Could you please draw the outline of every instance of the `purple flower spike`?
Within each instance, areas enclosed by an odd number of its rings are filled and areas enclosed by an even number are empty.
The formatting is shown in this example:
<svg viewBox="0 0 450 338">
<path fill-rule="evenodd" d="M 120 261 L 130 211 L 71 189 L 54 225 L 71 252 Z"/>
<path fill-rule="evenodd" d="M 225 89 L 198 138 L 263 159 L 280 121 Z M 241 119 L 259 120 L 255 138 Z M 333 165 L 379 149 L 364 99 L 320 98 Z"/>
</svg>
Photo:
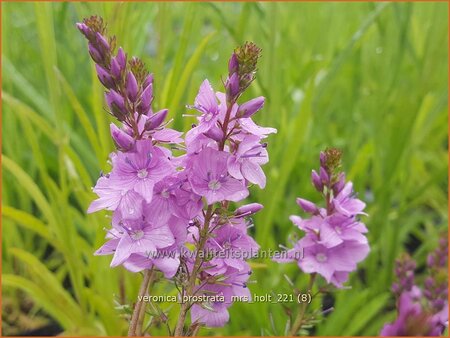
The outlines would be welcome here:
<svg viewBox="0 0 450 338">
<path fill-rule="evenodd" d="M 139 90 L 138 86 L 137 81 L 133 73 L 131 71 L 127 73 L 126 84 L 127 95 L 131 102 L 136 102 L 138 95 L 138 90 Z"/>
<path fill-rule="evenodd" d="M 361 214 L 365 206 L 363 202 L 353 197 L 352 183 L 348 182 L 336 197 L 334 195 L 331 186 L 338 176 L 341 179 L 346 176 L 342 173 L 338 173 L 341 152 L 336 149 L 328 149 L 320 154 L 320 176 L 314 169 L 311 174 L 311 179 L 314 186 L 323 196 L 325 200 L 325 208 L 319 208 L 316 204 L 302 198 L 297 198 L 297 204 L 306 212 L 313 215 L 309 218 L 304 219 L 294 215 L 290 217 L 295 226 L 307 234 L 295 244 L 293 249 L 287 250 L 287 258 L 275 259 L 278 263 L 284 263 L 292 261 L 296 261 L 301 270 L 307 273 L 316 273 L 322 276 L 328 283 L 340 288 L 344 287 L 343 283 L 347 281 L 350 272 L 356 270 L 357 264 L 365 259 L 370 250 L 366 236 L 367 229 L 363 223 L 356 219 L 356 215 Z M 304 253 L 304 257 L 299 257 L 298 252 Z"/>
</svg>

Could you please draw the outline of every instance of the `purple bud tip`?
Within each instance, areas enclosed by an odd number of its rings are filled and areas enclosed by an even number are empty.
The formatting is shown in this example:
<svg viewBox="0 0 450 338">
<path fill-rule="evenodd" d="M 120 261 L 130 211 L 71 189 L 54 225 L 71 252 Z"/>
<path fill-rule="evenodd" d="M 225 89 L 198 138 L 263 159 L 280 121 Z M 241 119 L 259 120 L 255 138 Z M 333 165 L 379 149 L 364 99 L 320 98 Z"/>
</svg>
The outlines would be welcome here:
<svg viewBox="0 0 450 338">
<path fill-rule="evenodd" d="M 114 83 L 111 76 L 106 69 L 97 64 L 95 65 L 98 77 L 100 81 L 105 87 L 109 89 L 113 87 Z"/>
<path fill-rule="evenodd" d="M 101 52 L 89 42 L 88 45 L 88 50 L 91 57 L 96 63 L 100 63 L 103 61 L 103 57 Z"/>
<path fill-rule="evenodd" d="M 88 26 L 86 24 L 82 23 L 76 23 L 76 25 L 80 32 L 87 38 L 89 38 L 90 30 Z"/>
<path fill-rule="evenodd" d="M 222 141 L 224 136 L 222 129 L 215 126 L 214 126 L 206 132 L 205 135 L 210 138 L 218 142 Z"/>
<path fill-rule="evenodd" d="M 138 86 L 137 81 L 133 73 L 131 71 L 127 73 L 126 84 L 127 95 L 131 102 L 136 102 L 138 95 Z"/>
<path fill-rule="evenodd" d="M 256 213 L 262 209 L 263 207 L 264 206 L 258 203 L 252 203 L 250 204 L 249 204 L 242 206 L 235 210 L 235 215 L 238 217 L 242 217 L 251 215 Z"/>
<path fill-rule="evenodd" d="M 134 139 L 129 135 L 125 132 L 119 128 L 113 123 L 111 123 L 110 128 L 111 135 L 118 148 L 122 149 L 123 150 L 127 150 L 131 149 L 134 143 Z"/>
<path fill-rule="evenodd" d="M 151 116 L 149 118 L 145 124 L 145 129 L 148 130 L 152 130 L 158 128 L 163 122 L 167 116 L 168 112 L 168 109 L 164 109 L 158 112 L 157 112 Z"/>
<path fill-rule="evenodd" d="M 139 113 L 143 114 L 147 114 L 149 112 L 153 98 L 153 85 L 149 84 L 144 90 L 141 95 L 141 101 L 139 107 L 138 106 Z"/>
<path fill-rule="evenodd" d="M 96 39 L 99 45 L 103 46 L 101 47 L 106 51 L 110 51 L 110 46 L 108 42 L 104 36 L 98 32 L 96 32 Z"/>
<path fill-rule="evenodd" d="M 324 168 L 324 167 L 321 166 L 320 169 L 320 178 L 322 182 L 324 185 L 328 185 L 329 183 L 329 176 Z"/>
<path fill-rule="evenodd" d="M 323 190 L 323 185 L 320 177 L 316 171 L 314 170 L 312 170 L 311 176 L 311 180 L 313 184 L 317 191 L 322 192 Z"/>
<path fill-rule="evenodd" d="M 320 152 L 320 165 L 323 167 L 327 166 L 326 165 L 326 156 L 324 152 L 322 152 L 324 151 Z"/>
<path fill-rule="evenodd" d="M 116 59 L 119 65 L 122 69 L 125 69 L 126 65 L 126 55 L 122 48 L 120 46 L 117 53 Z"/>
<path fill-rule="evenodd" d="M 227 95 L 232 98 L 236 96 L 239 92 L 239 77 L 237 73 L 233 73 L 227 80 L 225 85 L 226 89 Z"/>
<path fill-rule="evenodd" d="M 228 68 L 229 74 L 232 74 L 238 71 L 238 69 L 239 65 L 237 57 L 235 53 L 233 53 L 230 58 L 228 64 Z"/>
<path fill-rule="evenodd" d="M 297 203 L 305 212 L 310 213 L 314 213 L 318 211 L 318 210 L 317 206 L 313 203 L 307 200 L 301 198 L 297 198 L 296 201 Z"/>
<path fill-rule="evenodd" d="M 238 117 L 246 118 L 250 117 L 258 111 L 264 106 L 265 98 L 261 96 L 256 98 L 255 98 L 244 103 L 239 107 L 237 114 Z"/>
<path fill-rule="evenodd" d="M 145 79 L 143 84 L 143 88 L 146 88 L 154 83 L 153 82 L 154 77 L 152 73 L 148 75 Z"/>
</svg>

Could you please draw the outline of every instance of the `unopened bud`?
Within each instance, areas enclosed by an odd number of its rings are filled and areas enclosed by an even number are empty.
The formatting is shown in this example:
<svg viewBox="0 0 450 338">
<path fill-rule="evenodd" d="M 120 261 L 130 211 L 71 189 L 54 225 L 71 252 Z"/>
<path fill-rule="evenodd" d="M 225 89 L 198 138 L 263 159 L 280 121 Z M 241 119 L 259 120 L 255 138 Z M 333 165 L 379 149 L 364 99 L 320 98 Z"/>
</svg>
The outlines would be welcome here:
<svg viewBox="0 0 450 338">
<path fill-rule="evenodd" d="M 100 81 L 105 87 L 109 89 L 113 87 L 114 86 L 114 82 L 111 76 L 106 69 L 105 69 L 101 66 L 97 64 L 95 65 L 98 77 Z"/>
<path fill-rule="evenodd" d="M 148 118 L 148 119 L 145 124 L 145 130 L 149 131 L 157 128 L 162 124 L 167 116 L 168 112 L 168 109 L 164 109 L 158 112 L 157 112 Z"/>
<path fill-rule="evenodd" d="M 124 131 L 119 128 L 113 123 L 111 123 L 110 128 L 111 135 L 116 145 L 119 149 L 124 150 L 126 151 L 131 149 L 134 143 L 134 139 Z"/>
<path fill-rule="evenodd" d="M 314 170 L 312 170 L 311 176 L 311 180 L 313 184 L 317 191 L 322 192 L 323 190 L 323 185 L 320 177 L 316 171 Z"/>
<path fill-rule="evenodd" d="M 141 99 L 140 103 L 138 107 L 138 112 L 141 114 L 146 114 L 149 112 L 153 99 L 153 85 L 149 84 L 144 90 L 141 95 Z"/>
<path fill-rule="evenodd" d="M 252 203 L 250 204 L 249 204 L 242 206 L 235 210 L 235 216 L 238 217 L 242 217 L 249 216 L 258 212 L 263 208 L 263 205 L 262 205 L 258 203 Z"/>
<path fill-rule="evenodd" d="M 100 63 L 103 62 L 103 58 L 102 54 L 98 49 L 93 46 L 93 44 L 89 42 L 88 45 L 88 50 L 91 57 L 96 63 Z"/>
<path fill-rule="evenodd" d="M 138 86 L 137 81 L 133 73 L 131 71 L 129 72 L 128 72 L 126 80 L 126 89 L 128 98 L 133 102 L 136 102 L 138 93 Z"/>
<path fill-rule="evenodd" d="M 204 134 L 208 137 L 218 142 L 222 141 L 224 136 L 224 134 L 221 128 L 216 127 L 218 126 L 214 126 L 205 133 Z"/>
<path fill-rule="evenodd" d="M 242 118 L 246 118 L 250 117 L 258 111 L 264 106 L 265 98 L 262 96 L 255 98 L 248 101 L 239 106 L 238 112 L 237 113 L 237 117 Z"/>
<path fill-rule="evenodd" d="M 305 212 L 310 213 L 316 213 L 318 210 L 317 206 L 313 203 L 307 200 L 301 198 L 297 198 L 296 201 L 297 203 Z"/>
</svg>

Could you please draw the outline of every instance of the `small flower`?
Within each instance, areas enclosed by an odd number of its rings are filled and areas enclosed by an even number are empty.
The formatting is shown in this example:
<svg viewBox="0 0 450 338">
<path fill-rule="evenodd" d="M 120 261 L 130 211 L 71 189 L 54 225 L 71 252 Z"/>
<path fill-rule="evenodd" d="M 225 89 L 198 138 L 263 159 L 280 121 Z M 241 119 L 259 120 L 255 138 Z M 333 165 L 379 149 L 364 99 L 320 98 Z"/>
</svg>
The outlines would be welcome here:
<svg viewBox="0 0 450 338">
<path fill-rule="evenodd" d="M 216 202 L 228 200 L 236 202 L 241 200 L 248 196 L 248 190 L 243 183 L 229 175 L 227 169 L 227 162 L 229 155 L 224 152 L 215 150 L 211 148 L 204 148 L 193 160 L 193 164 L 188 176 L 189 182 L 191 183 L 193 191 L 199 195 L 204 196 L 208 204 L 212 204 Z"/>
<path fill-rule="evenodd" d="M 166 176 L 170 175 L 173 171 L 173 167 L 167 159 L 164 153 L 158 148 L 153 146 L 151 140 L 140 140 L 136 142 L 136 151 L 124 153 L 120 151 L 113 159 L 113 169 L 111 175 L 115 177 L 117 182 L 127 189 L 132 189 L 141 195 L 145 199 L 147 203 L 151 202 L 153 195 L 153 190 L 154 184 Z"/>
<path fill-rule="evenodd" d="M 260 138 L 252 135 L 247 135 L 239 144 L 237 150 L 233 155 L 229 157 L 227 165 L 230 175 L 237 179 L 245 179 L 252 183 L 259 185 L 262 190 L 265 187 L 266 181 L 265 175 L 260 166 L 268 162 L 268 157 L 267 150 L 260 143 Z"/>
</svg>

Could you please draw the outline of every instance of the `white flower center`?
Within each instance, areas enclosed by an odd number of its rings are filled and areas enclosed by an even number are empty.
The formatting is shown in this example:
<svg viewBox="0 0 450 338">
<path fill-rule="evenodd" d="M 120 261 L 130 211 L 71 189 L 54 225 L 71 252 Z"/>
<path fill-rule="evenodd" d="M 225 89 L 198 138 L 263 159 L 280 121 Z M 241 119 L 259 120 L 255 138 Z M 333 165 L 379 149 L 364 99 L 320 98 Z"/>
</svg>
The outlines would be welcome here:
<svg viewBox="0 0 450 338">
<path fill-rule="evenodd" d="M 231 247 L 231 243 L 230 242 L 226 242 L 223 244 L 223 248 L 226 249 L 230 249 Z"/>
<path fill-rule="evenodd" d="M 318 253 L 317 255 L 316 253 L 316 257 L 315 255 L 317 261 L 321 263 L 326 262 L 327 260 L 327 256 L 323 253 Z"/>
<path fill-rule="evenodd" d="M 140 169 L 137 173 L 138 178 L 143 179 L 147 177 L 148 175 L 148 171 L 145 169 Z"/>
<path fill-rule="evenodd" d="M 142 239 L 144 236 L 144 232 L 142 230 L 138 230 L 134 232 L 133 232 L 130 237 L 135 241 Z"/>
<path fill-rule="evenodd" d="M 215 180 L 211 180 L 208 184 L 208 188 L 212 190 L 217 190 L 221 188 L 221 183 L 219 181 Z"/>
<path fill-rule="evenodd" d="M 170 194 L 167 190 L 163 190 L 161 193 L 161 195 L 163 198 L 167 198 L 171 195 Z"/>
<path fill-rule="evenodd" d="M 208 122 L 212 119 L 212 115 L 211 113 L 207 113 L 204 117 L 204 121 Z"/>
<path fill-rule="evenodd" d="M 334 228 L 336 229 L 335 230 L 337 234 L 341 235 L 342 233 L 342 228 L 338 226 Z"/>
</svg>

